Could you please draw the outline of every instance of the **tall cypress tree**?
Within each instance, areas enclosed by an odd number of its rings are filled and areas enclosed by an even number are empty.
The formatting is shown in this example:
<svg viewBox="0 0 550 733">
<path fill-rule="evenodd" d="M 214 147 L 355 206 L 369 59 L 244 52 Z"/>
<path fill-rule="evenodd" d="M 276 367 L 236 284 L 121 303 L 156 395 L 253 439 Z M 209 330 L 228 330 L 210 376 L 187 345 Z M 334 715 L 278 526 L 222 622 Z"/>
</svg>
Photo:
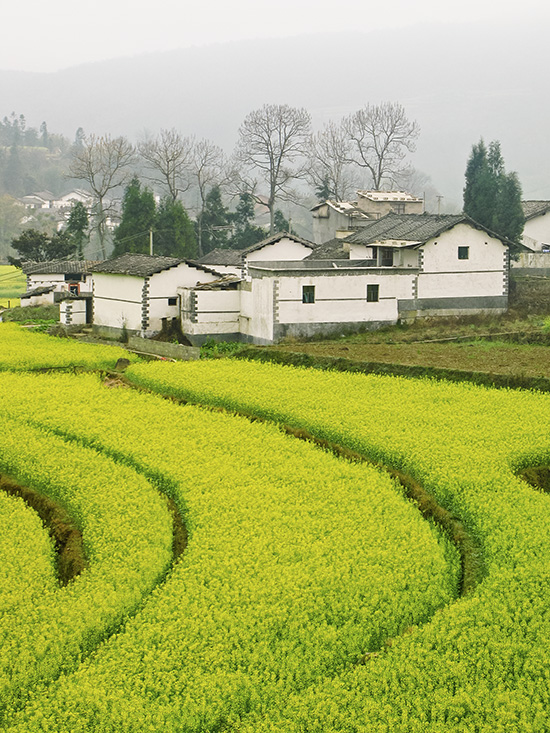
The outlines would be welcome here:
<svg viewBox="0 0 550 733">
<path fill-rule="evenodd" d="M 516 243 L 520 243 L 524 222 L 524 218 L 521 203 L 521 187 L 516 173 L 506 173 L 499 141 L 491 142 L 488 150 L 482 139 L 477 145 L 473 145 L 471 154 L 466 166 L 464 194 L 464 213 L 483 226 Z"/>
<path fill-rule="evenodd" d="M 205 200 L 205 205 L 201 217 L 202 241 L 202 247 L 203 253 L 207 253 L 216 248 L 222 248 L 227 247 L 230 231 L 231 216 L 222 199 L 220 187 L 216 185 L 208 193 Z"/>
<path fill-rule="evenodd" d="M 197 256 L 198 249 L 193 225 L 185 209 L 180 201 L 167 197 L 161 201 L 156 214 L 154 237 L 154 254 L 168 256 L 184 258 L 192 258 Z"/>
<path fill-rule="evenodd" d="M 113 255 L 117 256 L 127 252 L 142 253 L 149 253 L 150 247 L 150 230 L 155 226 L 156 204 L 152 191 L 146 187 L 142 188 L 139 179 L 134 176 L 125 190 L 122 205 L 122 217 L 119 225 L 115 231 L 114 238 L 114 248 Z"/>
</svg>

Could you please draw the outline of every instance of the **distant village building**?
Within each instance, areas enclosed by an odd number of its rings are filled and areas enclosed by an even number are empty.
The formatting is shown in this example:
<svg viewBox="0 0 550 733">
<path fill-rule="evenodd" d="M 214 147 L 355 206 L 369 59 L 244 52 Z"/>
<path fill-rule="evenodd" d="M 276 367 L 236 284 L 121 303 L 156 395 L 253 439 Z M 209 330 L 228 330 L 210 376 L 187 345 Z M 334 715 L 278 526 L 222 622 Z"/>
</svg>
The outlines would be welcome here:
<svg viewBox="0 0 550 733">
<path fill-rule="evenodd" d="M 326 200 L 311 209 L 313 220 L 313 239 L 316 244 L 320 244 L 336 237 L 344 237 L 348 235 L 363 224 L 371 220 L 368 214 L 358 208 L 356 203 L 350 202 L 339 202 L 331 200 Z"/>
<path fill-rule="evenodd" d="M 334 238 L 344 238 L 373 219 L 378 219 L 390 213 L 403 214 L 420 214 L 424 212 L 424 200 L 401 191 L 357 191 L 357 200 L 352 202 L 339 202 L 332 200 L 327 200 L 318 204 L 311 209 L 313 218 L 313 239 L 316 244 L 321 244 Z"/>
<path fill-rule="evenodd" d="M 420 214 L 424 213 L 424 200 L 402 191 L 357 191 L 357 207 L 371 218 L 380 218 L 390 213 L 401 214 Z"/>
</svg>

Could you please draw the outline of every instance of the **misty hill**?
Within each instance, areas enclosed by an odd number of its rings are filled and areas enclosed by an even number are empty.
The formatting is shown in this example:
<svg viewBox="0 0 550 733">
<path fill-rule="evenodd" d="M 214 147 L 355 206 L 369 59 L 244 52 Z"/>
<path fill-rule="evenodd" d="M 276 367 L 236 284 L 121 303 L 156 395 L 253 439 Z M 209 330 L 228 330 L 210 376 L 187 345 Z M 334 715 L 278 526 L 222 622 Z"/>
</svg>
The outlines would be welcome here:
<svg viewBox="0 0 550 733">
<path fill-rule="evenodd" d="M 87 132 L 123 134 L 135 140 L 146 130 L 175 127 L 183 133 L 210 138 L 230 152 L 245 114 L 266 102 L 307 107 L 317 128 L 330 118 L 338 118 L 370 102 L 399 101 L 421 126 L 421 137 L 411 163 L 427 174 L 449 203 L 461 204 L 464 169 L 472 144 L 482 136 L 487 140 L 500 139 L 507 169 L 518 171 L 527 198 L 550 198 L 550 174 L 540 163 L 550 158 L 550 99 L 544 90 L 548 65 L 544 29 L 518 27 L 425 25 L 395 31 L 324 34 L 278 39 L 234 42 L 88 64 L 52 73 L 0 72 L 1 115 L 22 112 L 32 126 L 46 119 L 49 129 L 64 133 L 72 139 L 78 126 Z"/>
</svg>

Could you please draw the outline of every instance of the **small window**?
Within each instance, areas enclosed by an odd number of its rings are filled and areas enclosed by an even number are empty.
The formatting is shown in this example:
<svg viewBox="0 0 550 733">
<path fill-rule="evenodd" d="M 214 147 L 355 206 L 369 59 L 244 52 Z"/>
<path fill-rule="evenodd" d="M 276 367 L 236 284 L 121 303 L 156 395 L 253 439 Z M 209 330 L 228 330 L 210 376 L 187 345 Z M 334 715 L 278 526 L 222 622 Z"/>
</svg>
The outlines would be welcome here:
<svg viewBox="0 0 550 733">
<path fill-rule="evenodd" d="M 458 249 L 458 259 L 461 260 L 468 260 L 469 258 L 469 247 L 467 246 L 459 246 Z"/>
<path fill-rule="evenodd" d="M 177 304 L 177 298 L 175 297 L 172 297 L 168 298 L 168 305 L 171 306 L 176 306 Z"/>
<path fill-rule="evenodd" d="M 302 289 L 302 303 L 315 303 L 315 286 L 311 285 L 304 285 Z"/>
<path fill-rule="evenodd" d="M 380 266 L 385 267 L 393 267 L 393 250 L 390 248 L 381 247 L 380 250 Z"/>
<path fill-rule="evenodd" d="M 79 295 L 80 288 L 79 283 L 69 283 L 68 288 L 69 292 L 73 295 Z"/>
<path fill-rule="evenodd" d="M 379 302 L 379 284 L 367 284 L 367 288 L 366 297 L 367 302 Z"/>
</svg>

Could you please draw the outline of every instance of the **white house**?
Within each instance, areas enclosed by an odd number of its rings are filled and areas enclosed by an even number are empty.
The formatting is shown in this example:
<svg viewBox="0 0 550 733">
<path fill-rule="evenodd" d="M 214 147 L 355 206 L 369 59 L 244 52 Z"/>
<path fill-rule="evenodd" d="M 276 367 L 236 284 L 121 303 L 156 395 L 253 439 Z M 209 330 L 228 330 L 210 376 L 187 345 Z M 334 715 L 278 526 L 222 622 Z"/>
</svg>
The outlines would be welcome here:
<svg viewBox="0 0 550 733">
<path fill-rule="evenodd" d="M 358 208 L 357 202 L 339 202 L 332 200 L 327 200 L 318 204 L 311 209 L 313 220 L 313 239 L 316 244 L 321 244 L 333 238 L 348 236 L 350 232 L 355 230 L 373 218 Z"/>
<path fill-rule="evenodd" d="M 163 325 L 174 319 L 179 319 L 180 309 L 179 289 L 184 287 L 191 288 L 220 279 L 221 275 L 211 269 L 194 262 L 177 258 L 128 253 L 101 263 L 93 267 L 93 325 L 96 332 L 112 336 L 120 335 L 125 329 L 128 333 L 149 337 L 162 331 Z"/>
<path fill-rule="evenodd" d="M 92 291 L 92 267 L 98 263 L 96 261 L 76 260 L 58 260 L 49 262 L 31 263 L 25 263 L 22 269 L 27 278 L 27 291 L 21 295 L 21 306 L 52 304 L 60 301 L 70 294 L 74 296 L 91 297 Z"/>
<path fill-rule="evenodd" d="M 424 212 L 424 200 L 402 191 L 377 191 L 363 190 L 357 192 L 357 201 L 339 202 L 328 200 L 318 204 L 311 209 L 313 218 L 313 236 L 315 244 L 320 244 L 335 238 L 345 238 L 352 232 L 361 228 L 371 220 L 381 218 L 389 213 L 406 214 L 420 214 Z"/>
<path fill-rule="evenodd" d="M 250 264 L 260 261 L 295 261 L 302 260 L 313 252 L 314 244 L 293 234 L 279 232 L 247 248 L 240 250 L 216 249 L 198 259 L 199 263 L 214 268 L 218 273 L 231 274 L 238 276 L 246 274 Z"/>
<path fill-rule="evenodd" d="M 357 192 L 357 207 L 371 218 L 380 218 L 390 213 L 403 214 L 420 214 L 424 213 L 424 203 L 423 199 L 402 191 L 377 191 L 363 190 Z"/>
<path fill-rule="evenodd" d="M 508 244 L 463 215 L 447 216 L 389 214 L 381 219 L 372 221 L 344 240 L 337 239 L 316 248 L 305 258 L 292 260 L 249 260 L 244 278 L 181 289 L 181 310 L 182 330 L 193 343 L 199 344 L 209 337 L 236 339 L 258 343 L 273 343 L 287 336 L 306 337 L 376 327 L 422 316 L 460 315 L 482 312 L 503 312 L 508 306 Z"/>
<path fill-rule="evenodd" d="M 511 263 L 514 268 L 520 268 L 524 271 L 533 270 L 539 274 L 547 276 L 550 268 L 550 201 L 536 200 L 522 201 L 522 205 L 525 221 L 522 242 L 525 247 L 524 251 Z"/>
</svg>

